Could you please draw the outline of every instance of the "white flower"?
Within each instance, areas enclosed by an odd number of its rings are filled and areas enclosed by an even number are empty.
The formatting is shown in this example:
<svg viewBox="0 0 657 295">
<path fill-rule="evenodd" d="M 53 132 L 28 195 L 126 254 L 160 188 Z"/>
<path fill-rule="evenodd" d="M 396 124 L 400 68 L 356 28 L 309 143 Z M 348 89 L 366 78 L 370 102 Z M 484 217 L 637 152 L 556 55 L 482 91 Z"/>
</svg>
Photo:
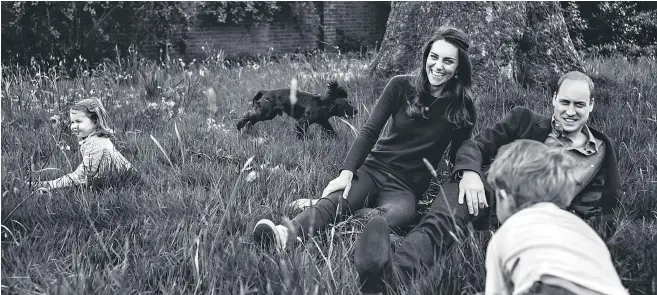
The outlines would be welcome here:
<svg viewBox="0 0 657 295">
<path fill-rule="evenodd" d="M 60 116 L 58 115 L 54 115 L 52 116 L 48 119 L 51 123 L 53 127 L 57 126 L 60 122 Z"/>
<path fill-rule="evenodd" d="M 259 145 L 264 143 L 268 140 L 267 139 L 262 137 L 258 137 L 259 138 L 253 139 L 254 142 Z"/>
<path fill-rule="evenodd" d="M 251 171 L 246 177 L 245 181 L 248 183 L 254 181 L 259 175 L 259 173 L 255 171 Z"/>
</svg>

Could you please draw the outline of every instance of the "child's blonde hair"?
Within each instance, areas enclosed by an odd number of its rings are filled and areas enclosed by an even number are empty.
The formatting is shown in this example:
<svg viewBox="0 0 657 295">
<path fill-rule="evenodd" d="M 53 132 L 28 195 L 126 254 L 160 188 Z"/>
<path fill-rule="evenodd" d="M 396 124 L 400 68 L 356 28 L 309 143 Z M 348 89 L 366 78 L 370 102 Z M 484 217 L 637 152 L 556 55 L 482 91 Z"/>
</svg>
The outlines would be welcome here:
<svg viewBox="0 0 657 295">
<path fill-rule="evenodd" d="M 102 104 L 101 100 L 94 98 L 87 98 L 79 101 L 72 106 L 70 110 L 80 111 L 84 111 L 89 118 L 93 121 L 96 126 L 96 134 L 101 137 L 113 137 L 113 130 L 109 128 L 106 111 Z"/>
<path fill-rule="evenodd" d="M 577 185 L 572 171 L 576 164 L 574 159 L 563 149 L 549 147 L 542 143 L 534 140 L 520 139 L 501 147 L 496 158 L 491 165 L 486 179 L 493 189 L 502 190 L 513 196 L 517 209 L 525 208 L 540 202 L 548 202 L 553 203 L 562 208 L 567 208 L 575 197 Z"/>
</svg>

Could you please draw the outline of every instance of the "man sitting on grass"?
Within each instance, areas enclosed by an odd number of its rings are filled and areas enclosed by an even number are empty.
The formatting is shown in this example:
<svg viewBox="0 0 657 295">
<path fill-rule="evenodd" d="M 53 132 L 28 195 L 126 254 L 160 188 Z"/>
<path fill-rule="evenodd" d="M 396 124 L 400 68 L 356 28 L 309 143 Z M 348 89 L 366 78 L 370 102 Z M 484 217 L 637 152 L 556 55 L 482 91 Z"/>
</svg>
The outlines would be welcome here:
<svg viewBox="0 0 657 295">
<path fill-rule="evenodd" d="M 385 220 L 374 218 L 369 220 L 354 248 L 354 260 L 363 292 L 382 292 L 386 284 L 395 289 L 410 282 L 416 276 L 421 275 L 424 269 L 432 267 L 437 259 L 444 255 L 454 243 L 454 235 L 463 232 L 468 224 L 481 221 L 496 223 L 494 193 L 482 179 L 484 167 L 491 164 L 500 147 L 519 139 L 533 140 L 564 150 L 573 157 L 576 164 L 574 171 L 577 190 L 568 209 L 587 222 L 603 236 L 610 236 L 614 231 L 613 214 L 619 202 L 621 183 L 617 162 L 618 155 L 614 143 L 603 133 L 586 125 L 594 105 L 593 92 L 594 84 L 588 76 L 580 72 L 573 71 L 565 74 L 559 80 L 556 93 L 552 96 L 553 114 L 549 118 L 522 107 L 517 107 L 506 114 L 504 118 L 493 126 L 484 130 L 474 138 L 465 142 L 457 152 L 451 179 L 442 185 L 441 193 L 435 199 L 429 211 L 420 222 L 402 241 L 393 254 L 390 248 L 390 239 Z"/>
<path fill-rule="evenodd" d="M 486 254 L 486 283 L 485 294 L 561 294 L 565 295 L 586 294 L 628 295 L 612 263 L 610 254 L 605 244 L 595 231 L 579 217 L 565 210 L 571 203 L 577 191 L 574 169 L 577 164 L 565 150 L 551 147 L 537 141 L 521 139 L 501 148 L 498 156 L 489 169 L 487 181 L 495 192 L 497 216 L 502 225 L 489 242 Z"/>
</svg>

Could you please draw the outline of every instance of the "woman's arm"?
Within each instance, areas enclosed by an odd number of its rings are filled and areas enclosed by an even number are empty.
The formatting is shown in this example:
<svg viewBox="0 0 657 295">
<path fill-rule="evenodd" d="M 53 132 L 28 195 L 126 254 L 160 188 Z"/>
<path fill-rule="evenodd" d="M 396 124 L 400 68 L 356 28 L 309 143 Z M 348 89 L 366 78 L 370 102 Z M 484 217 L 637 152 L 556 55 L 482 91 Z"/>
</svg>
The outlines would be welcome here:
<svg viewBox="0 0 657 295">
<path fill-rule="evenodd" d="M 341 170 L 348 170 L 354 173 L 364 162 L 366 158 L 378 139 L 382 130 L 397 104 L 399 97 L 399 88 L 401 83 L 403 83 L 401 76 L 394 76 L 388 83 L 379 98 L 366 123 L 361 129 L 358 136 L 353 143 L 343 163 Z"/>
</svg>

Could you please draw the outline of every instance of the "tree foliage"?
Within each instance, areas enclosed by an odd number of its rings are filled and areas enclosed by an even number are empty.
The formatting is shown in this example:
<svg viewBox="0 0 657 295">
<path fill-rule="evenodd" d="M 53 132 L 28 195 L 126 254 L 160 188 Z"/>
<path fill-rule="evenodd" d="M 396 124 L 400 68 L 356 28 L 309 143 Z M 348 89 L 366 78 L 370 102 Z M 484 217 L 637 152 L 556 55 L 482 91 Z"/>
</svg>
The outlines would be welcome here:
<svg viewBox="0 0 657 295">
<path fill-rule="evenodd" d="M 631 56 L 646 55 L 657 55 L 657 5 L 653 2 L 581 2 L 561 2 L 570 35 L 577 49 L 586 53 L 593 53 L 603 55 L 623 54 Z"/>
<path fill-rule="evenodd" d="M 188 34 L 197 20 L 213 24 L 233 24 L 250 26 L 273 21 L 292 21 L 305 31 L 310 27 L 312 34 L 319 34 L 321 24 L 316 2 L 306 1 L 237 1 L 181 2 L 169 1 L 143 2 L 117 1 L 49 2 L 45 1 L 33 2 L 4 1 L 0 4 L 2 11 L 2 61 L 26 65 L 32 60 L 52 60 L 59 58 L 70 60 L 81 55 L 92 63 L 124 53 L 133 45 L 137 48 L 177 49 L 180 53 L 184 53 Z M 655 55 L 657 46 L 657 5 L 650 2 L 561 2 L 571 38 L 579 51 L 603 54 Z"/>
<path fill-rule="evenodd" d="M 299 22 L 304 22 L 308 12 L 315 12 L 315 3 L 307 1 L 212 1 L 208 2 L 199 2 L 199 17 L 210 23 L 223 24 L 235 24 L 242 25 L 267 23 L 276 20 L 288 20 L 292 19 Z"/>
<path fill-rule="evenodd" d="M 11 60 L 23 65 L 33 58 L 41 60 L 50 60 L 61 57 L 70 60 L 81 55 L 93 62 L 103 58 L 115 56 L 117 48 L 123 52 L 132 44 L 139 46 L 164 46 L 166 42 L 175 43 L 183 42 L 195 15 L 193 7 L 183 2 L 125 2 L 121 1 L 89 2 L 2 2 L 2 48 L 3 60 Z"/>
</svg>

